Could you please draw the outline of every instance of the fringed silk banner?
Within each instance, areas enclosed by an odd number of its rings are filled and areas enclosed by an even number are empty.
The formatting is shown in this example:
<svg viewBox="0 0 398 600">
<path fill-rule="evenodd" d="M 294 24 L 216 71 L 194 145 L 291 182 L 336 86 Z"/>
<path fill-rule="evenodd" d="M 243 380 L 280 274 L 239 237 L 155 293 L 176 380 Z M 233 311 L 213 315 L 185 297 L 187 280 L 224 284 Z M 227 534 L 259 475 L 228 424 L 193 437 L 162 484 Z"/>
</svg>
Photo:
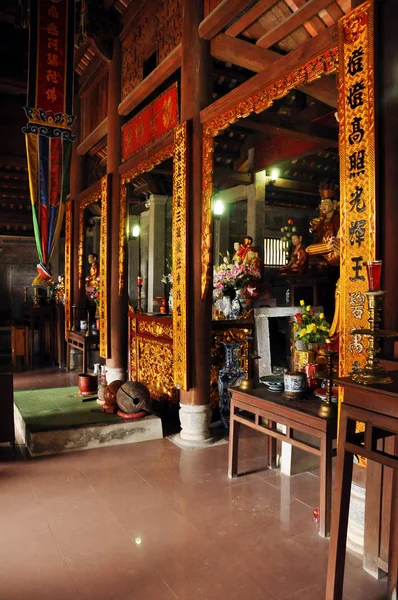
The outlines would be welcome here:
<svg viewBox="0 0 398 600">
<path fill-rule="evenodd" d="M 74 35 L 75 3 L 70 0 L 31 0 L 30 16 L 29 66 L 28 87 L 28 105 L 24 110 L 29 120 L 23 131 L 26 135 L 26 142 L 30 191 L 35 238 L 39 260 L 38 269 L 39 276 L 33 281 L 34 285 L 51 276 L 49 264 L 60 235 L 65 209 L 65 203 L 69 190 L 69 177 L 71 154 L 71 144 L 74 139 L 71 128 L 75 119 L 72 115 L 74 54 Z"/>
<path fill-rule="evenodd" d="M 179 120 L 178 101 L 178 84 L 175 83 L 156 98 L 156 99 L 143 109 L 122 127 L 122 160 L 124 161 L 132 155 L 140 150 L 153 140 L 164 134 L 178 124 Z"/>
</svg>

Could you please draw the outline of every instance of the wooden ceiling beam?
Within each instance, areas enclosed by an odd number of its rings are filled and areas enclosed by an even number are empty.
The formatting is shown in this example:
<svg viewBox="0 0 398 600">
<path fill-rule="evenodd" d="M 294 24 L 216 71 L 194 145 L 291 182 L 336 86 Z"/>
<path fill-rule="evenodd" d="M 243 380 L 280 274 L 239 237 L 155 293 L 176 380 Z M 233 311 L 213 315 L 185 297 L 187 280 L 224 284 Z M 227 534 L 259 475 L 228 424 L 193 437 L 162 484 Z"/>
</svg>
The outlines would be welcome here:
<svg viewBox="0 0 398 600">
<path fill-rule="evenodd" d="M 334 0 L 310 0 L 289 17 L 283 21 L 273 29 L 260 37 L 256 43 L 260 47 L 265 48 L 269 48 L 294 31 L 304 24 L 308 20 L 326 7 L 334 2 Z"/>
<path fill-rule="evenodd" d="M 338 38 L 338 34 L 337 23 L 316 36 L 285 56 L 280 57 L 273 65 L 273 69 L 265 69 L 255 75 L 244 83 L 201 111 L 201 122 L 205 123 L 225 112 L 232 109 L 241 102 L 246 100 L 265 88 L 293 72 L 299 66 L 304 64 L 313 58 L 330 49 L 337 46 Z"/>
<path fill-rule="evenodd" d="M 227 63 L 231 63 L 257 73 L 262 71 L 268 67 L 280 57 L 280 56 L 270 51 L 261 49 L 250 43 L 239 39 L 233 38 L 221 33 L 214 38 L 211 42 L 211 53 L 214 58 L 221 60 Z"/>
<path fill-rule="evenodd" d="M 323 77 L 307 85 L 298 87 L 299 90 L 333 108 L 337 108 L 338 94 L 337 86 L 335 77 L 332 76 L 328 77 Z"/>
<path fill-rule="evenodd" d="M 330 127 L 309 122 L 301 122 L 292 123 L 272 113 L 263 112 L 261 122 L 253 119 L 245 119 L 245 125 L 256 131 L 273 135 L 282 135 L 293 138 L 314 142 L 323 147 L 338 147 L 338 131 Z"/>
<path fill-rule="evenodd" d="M 218 5 L 200 24 L 198 30 L 199 36 L 203 39 L 210 40 L 227 26 L 238 15 L 253 4 L 253 0 L 222 0 Z"/>
<path fill-rule="evenodd" d="M 32 215 L 22 210 L 18 211 L 6 210 L 0 210 L 0 225 L 12 225 L 16 224 L 21 225 L 32 225 Z"/>
<path fill-rule="evenodd" d="M 248 10 L 231 25 L 225 32 L 228 36 L 234 37 L 240 34 L 245 30 L 268 10 L 274 6 L 280 0 L 260 0 Z"/>
<path fill-rule="evenodd" d="M 229 181 L 241 183 L 246 184 L 251 184 L 253 181 L 253 175 L 250 173 L 244 173 L 235 171 L 225 168 L 219 167 L 215 168 L 214 176 L 216 180 Z"/>
</svg>

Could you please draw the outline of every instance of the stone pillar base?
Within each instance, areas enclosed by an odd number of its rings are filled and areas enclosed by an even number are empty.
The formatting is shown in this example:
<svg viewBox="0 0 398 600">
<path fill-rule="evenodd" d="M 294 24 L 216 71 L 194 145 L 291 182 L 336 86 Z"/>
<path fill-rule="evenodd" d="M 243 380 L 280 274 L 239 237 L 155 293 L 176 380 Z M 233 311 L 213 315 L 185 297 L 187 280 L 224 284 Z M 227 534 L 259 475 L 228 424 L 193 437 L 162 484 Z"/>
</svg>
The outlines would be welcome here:
<svg viewBox="0 0 398 600">
<path fill-rule="evenodd" d="M 177 437 L 176 441 L 177 445 L 189 448 L 204 447 L 215 442 L 211 436 L 209 429 L 211 417 L 211 410 L 209 405 L 194 405 L 180 404 L 179 417 L 180 418 L 181 430 Z"/>
<path fill-rule="evenodd" d="M 124 382 L 126 379 L 126 372 L 124 368 L 112 367 L 108 367 L 107 365 L 106 370 L 106 381 L 108 385 L 112 382 L 118 380 L 120 380 Z"/>
<path fill-rule="evenodd" d="M 70 370 L 81 369 L 82 367 L 82 353 L 78 350 L 77 349 L 72 347 L 70 350 Z"/>
</svg>

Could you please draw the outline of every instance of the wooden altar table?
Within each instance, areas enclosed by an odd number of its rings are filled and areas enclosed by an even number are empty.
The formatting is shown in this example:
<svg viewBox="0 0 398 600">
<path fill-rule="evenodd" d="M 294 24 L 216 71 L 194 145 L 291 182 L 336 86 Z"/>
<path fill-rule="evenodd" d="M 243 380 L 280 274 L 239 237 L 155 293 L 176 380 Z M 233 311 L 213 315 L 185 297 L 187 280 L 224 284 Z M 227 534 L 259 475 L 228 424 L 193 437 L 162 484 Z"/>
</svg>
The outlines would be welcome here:
<svg viewBox="0 0 398 600">
<path fill-rule="evenodd" d="M 326 600 L 342 600 L 348 519 L 353 465 L 353 455 L 362 455 L 372 462 L 368 465 L 368 469 L 374 463 L 392 469 L 390 532 L 389 541 L 388 580 L 388 600 L 397 600 L 398 550 L 398 377 L 398 370 L 390 373 L 394 380 L 394 384 L 366 386 L 353 382 L 349 377 L 336 380 L 336 384 L 344 387 L 344 400 L 341 407 L 332 522 L 326 590 Z M 365 553 L 366 551 L 366 538 L 376 536 L 378 541 L 380 530 L 380 511 L 375 519 L 369 503 L 368 492 L 374 497 L 374 487 L 367 489 L 365 513 Z M 357 420 L 365 424 L 365 433 L 355 433 Z M 391 442 L 390 447 L 386 448 L 387 442 Z"/>
<path fill-rule="evenodd" d="M 337 435 L 337 405 L 327 405 L 311 394 L 302 399 L 289 399 L 281 393 L 270 392 L 266 386 L 259 386 L 257 389 L 245 392 L 236 387 L 231 389 L 229 453 L 228 466 L 228 477 L 234 477 L 238 476 L 238 449 L 240 425 L 244 425 L 269 436 L 269 446 L 268 464 L 270 468 L 275 467 L 276 459 L 276 439 L 281 440 L 319 457 L 320 461 L 320 535 L 326 538 L 329 534 L 331 513 L 331 503 L 333 442 Z M 300 432 L 310 435 L 320 441 L 318 446 L 296 439 L 295 432 Z M 277 423 L 286 426 L 286 434 L 276 430 Z M 265 419 L 267 424 L 260 423 L 260 418 Z"/>
</svg>

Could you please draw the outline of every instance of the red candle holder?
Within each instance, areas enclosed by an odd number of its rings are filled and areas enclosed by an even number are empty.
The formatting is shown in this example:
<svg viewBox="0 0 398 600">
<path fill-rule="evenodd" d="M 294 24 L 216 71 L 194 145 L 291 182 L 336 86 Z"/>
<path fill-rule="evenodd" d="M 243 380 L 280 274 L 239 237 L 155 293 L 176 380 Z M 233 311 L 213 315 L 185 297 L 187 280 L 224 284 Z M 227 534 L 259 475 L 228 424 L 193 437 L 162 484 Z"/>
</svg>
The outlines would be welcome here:
<svg viewBox="0 0 398 600">
<path fill-rule="evenodd" d="M 368 280 L 369 291 L 379 291 L 381 283 L 381 275 L 382 263 L 381 259 L 376 261 L 371 261 L 366 263 L 367 276 Z"/>
<path fill-rule="evenodd" d="M 137 279 L 137 284 L 138 286 L 142 286 L 143 282 L 143 278 L 140 276 L 138 276 Z"/>
</svg>

